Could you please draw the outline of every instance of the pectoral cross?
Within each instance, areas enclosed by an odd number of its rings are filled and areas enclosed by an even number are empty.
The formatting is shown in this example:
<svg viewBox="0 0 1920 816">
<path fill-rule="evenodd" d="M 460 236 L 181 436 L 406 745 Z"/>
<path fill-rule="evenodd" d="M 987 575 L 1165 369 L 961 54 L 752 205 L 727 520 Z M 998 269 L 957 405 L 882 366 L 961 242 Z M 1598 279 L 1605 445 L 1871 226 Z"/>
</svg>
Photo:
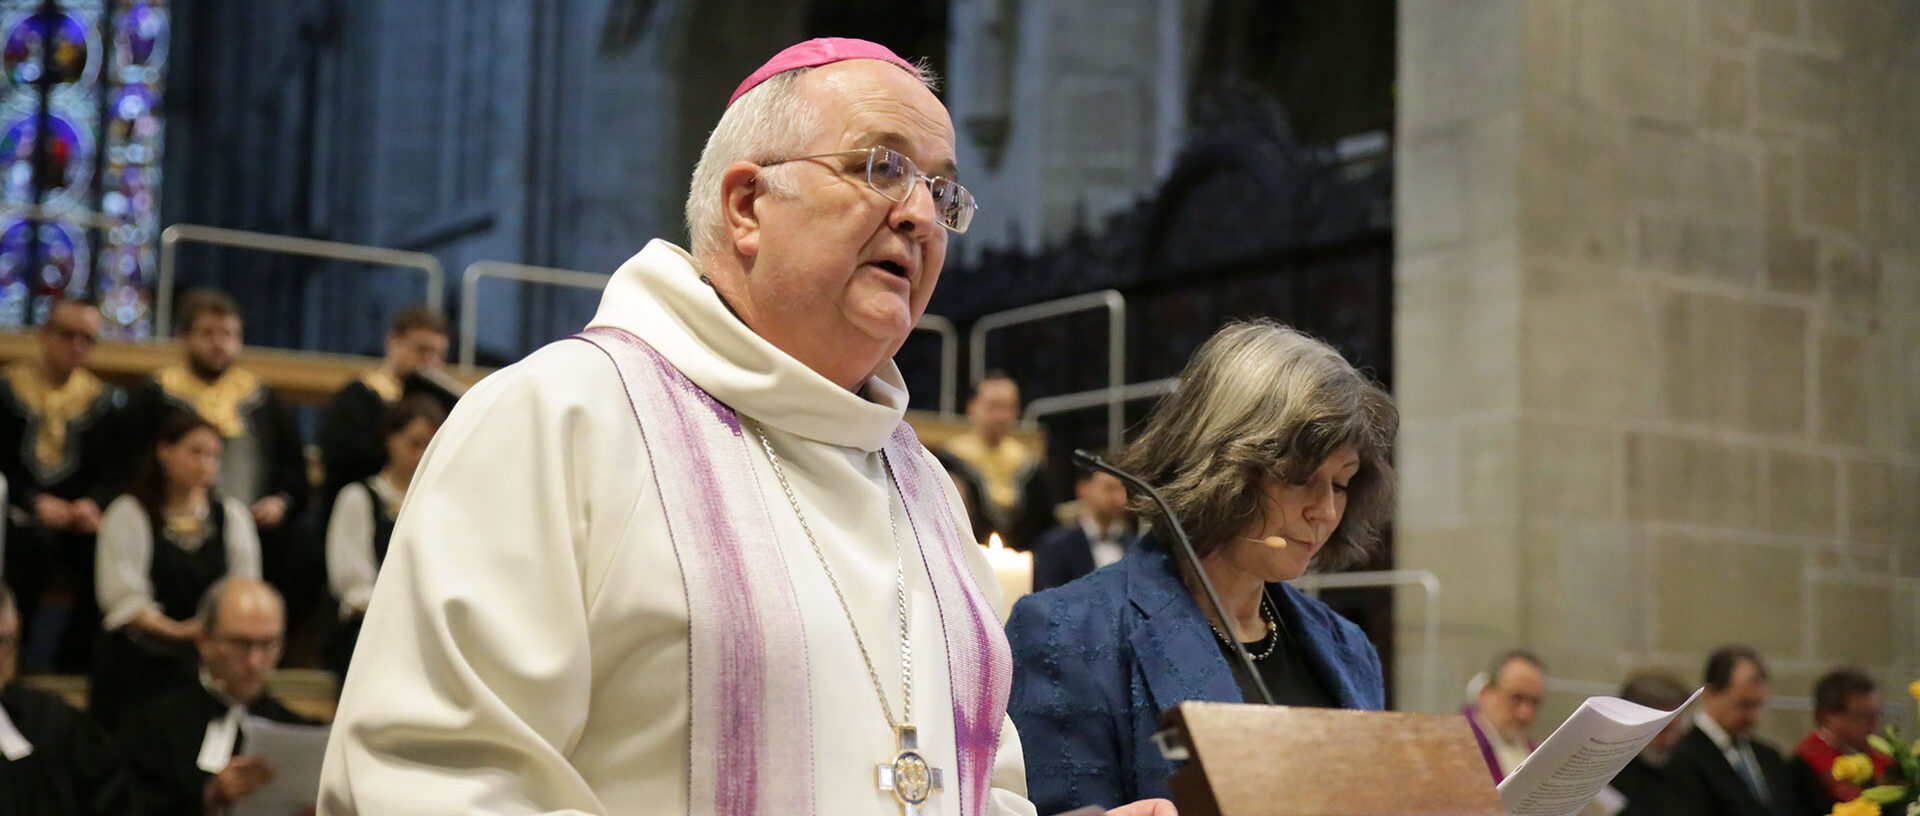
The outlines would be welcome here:
<svg viewBox="0 0 1920 816">
<path fill-rule="evenodd" d="M 897 752 L 892 762 L 879 764 L 876 768 L 878 789 L 891 793 L 900 806 L 903 816 L 920 816 L 920 806 L 926 802 L 932 793 L 943 790 L 941 770 L 930 765 L 917 749 L 917 729 L 911 725 L 896 726 Z"/>
</svg>

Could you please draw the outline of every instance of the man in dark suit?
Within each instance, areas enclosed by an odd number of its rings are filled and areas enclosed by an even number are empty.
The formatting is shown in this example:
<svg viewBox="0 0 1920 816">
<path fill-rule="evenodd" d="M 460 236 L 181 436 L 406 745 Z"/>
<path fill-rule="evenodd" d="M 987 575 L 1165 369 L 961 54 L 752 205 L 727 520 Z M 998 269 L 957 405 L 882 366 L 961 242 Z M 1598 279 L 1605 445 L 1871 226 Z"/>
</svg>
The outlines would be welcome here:
<svg viewBox="0 0 1920 816">
<path fill-rule="evenodd" d="M 1079 506 L 1079 517 L 1075 523 L 1054 528 L 1040 537 L 1033 549 L 1034 561 L 1033 592 L 1065 584 L 1097 569 L 1120 560 L 1137 534 L 1126 511 L 1127 494 L 1124 486 L 1113 476 L 1099 471 L 1082 471 L 1076 480 L 1075 490 Z"/>
<path fill-rule="evenodd" d="M 1819 784 L 1801 766 L 1789 765 L 1779 750 L 1752 737 L 1768 694 L 1768 674 L 1764 662 L 1752 648 L 1737 645 L 1719 648 L 1708 658 L 1704 679 L 1706 688 L 1699 711 L 1694 716 L 1694 729 L 1681 739 L 1674 753 L 1670 772 L 1676 798 L 1684 804 L 1682 812 L 1704 816 L 1811 816 L 1828 812 L 1825 803 L 1813 797 Z"/>
</svg>

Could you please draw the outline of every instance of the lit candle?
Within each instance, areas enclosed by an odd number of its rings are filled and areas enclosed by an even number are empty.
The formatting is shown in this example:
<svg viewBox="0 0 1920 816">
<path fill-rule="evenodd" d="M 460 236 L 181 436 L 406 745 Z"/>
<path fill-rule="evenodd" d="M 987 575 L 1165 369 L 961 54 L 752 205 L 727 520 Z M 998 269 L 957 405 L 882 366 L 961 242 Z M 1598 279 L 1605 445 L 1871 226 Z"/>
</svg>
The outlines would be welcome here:
<svg viewBox="0 0 1920 816">
<path fill-rule="evenodd" d="M 994 571 L 1002 592 L 1001 604 L 998 610 L 1002 620 L 1006 620 L 1015 601 L 1032 591 L 1033 563 L 1031 554 L 1015 551 L 1005 547 L 997 533 L 990 536 L 986 549 L 987 558 Z"/>
</svg>

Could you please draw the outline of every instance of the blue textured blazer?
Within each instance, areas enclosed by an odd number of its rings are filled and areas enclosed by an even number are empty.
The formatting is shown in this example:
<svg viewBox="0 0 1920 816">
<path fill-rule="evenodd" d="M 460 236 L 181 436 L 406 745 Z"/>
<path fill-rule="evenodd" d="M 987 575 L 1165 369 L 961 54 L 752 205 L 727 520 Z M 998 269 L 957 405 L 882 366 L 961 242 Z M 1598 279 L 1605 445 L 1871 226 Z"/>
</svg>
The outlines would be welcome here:
<svg viewBox="0 0 1920 816">
<path fill-rule="evenodd" d="M 1124 559 L 1063 586 L 1019 599 L 1007 626 L 1015 665 L 1009 708 L 1025 754 L 1030 797 L 1042 815 L 1089 805 L 1114 806 L 1144 798 L 1169 796 L 1166 780 L 1176 767 L 1151 742 L 1162 711 L 1185 701 L 1244 702 L 1201 608 L 1183 586 L 1166 554 L 1149 537 L 1135 544 Z M 1321 602 L 1283 583 L 1268 587 L 1305 658 L 1342 708 L 1378 710 L 1384 707 L 1384 682 L 1377 651 L 1359 628 Z"/>
</svg>

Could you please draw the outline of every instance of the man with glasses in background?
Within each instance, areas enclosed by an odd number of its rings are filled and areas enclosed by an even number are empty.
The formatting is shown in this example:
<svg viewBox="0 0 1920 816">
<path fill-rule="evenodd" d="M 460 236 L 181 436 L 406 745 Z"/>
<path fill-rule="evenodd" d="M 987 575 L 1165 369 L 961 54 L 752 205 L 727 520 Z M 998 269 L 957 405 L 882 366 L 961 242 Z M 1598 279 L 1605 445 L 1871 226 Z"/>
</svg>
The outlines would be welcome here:
<svg viewBox="0 0 1920 816">
<path fill-rule="evenodd" d="M 102 318 L 98 305 L 88 300 L 53 299 L 37 335 L 39 358 L 17 361 L 0 372 L 0 473 L 6 477 L 7 509 L 4 574 L 17 590 L 26 641 L 22 667 L 29 672 L 84 672 L 101 623 L 94 587 L 95 542 L 103 507 L 117 495 L 130 475 L 117 430 L 124 394 L 85 368 L 101 332 Z"/>
<path fill-rule="evenodd" d="M 924 311 L 940 275 L 950 235 L 968 228 L 975 203 L 957 179 L 953 125 L 922 70 L 873 42 L 823 38 L 785 49 L 741 83 L 704 148 L 685 204 L 692 252 L 655 240 L 616 272 L 588 329 L 482 381 L 455 408 L 420 467 L 399 518 L 342 696 L 322 783 L 320 814 L 725 813 L 1030 813 L 1018 740 L 1004 713 L 1011 672 L 993 574 L 972 537 L 951 481 L 902 421 L 908 394 L 892 358 Z"/>
<path fill-rule="evenodd" d="M 266 691 L 268 681 L 279 661 L 284 637 L 285 612 L 282 598 L 271 586 L 252 578 L 230 577 L 213 584 L 199 605 L 197 617 L 203 627 L 196 644 L 202 660 L 201 680 L 149 700 L 125 716 L 117 734 L 126 750 L 142 812 L 150 816 L 195 816 L 224 812 L 272 780 L 275 770 L 260 756 L 247 754 L 245 720 L 251 716 L 282 723 L 309 724 L 313 722 L 292 712 Z"/>
<path fill-rule="evenodd" d="M 1848 802 L 1860 797 L 1863 789 L 1884 778 L 1892 758 L 1872 748 L 1867 738 L 1879 731 L 1880 700 L 1875 681 L 1861 669 L 1843 665 L 1818 678 L 1813 691 L 1815 729 L 1796 747 L 1796 755 L 1817 777 L 1832 803 Z M 1839 773 L 1835 772 L 1836 760 L 1856 756 Z"/>
</svg>

